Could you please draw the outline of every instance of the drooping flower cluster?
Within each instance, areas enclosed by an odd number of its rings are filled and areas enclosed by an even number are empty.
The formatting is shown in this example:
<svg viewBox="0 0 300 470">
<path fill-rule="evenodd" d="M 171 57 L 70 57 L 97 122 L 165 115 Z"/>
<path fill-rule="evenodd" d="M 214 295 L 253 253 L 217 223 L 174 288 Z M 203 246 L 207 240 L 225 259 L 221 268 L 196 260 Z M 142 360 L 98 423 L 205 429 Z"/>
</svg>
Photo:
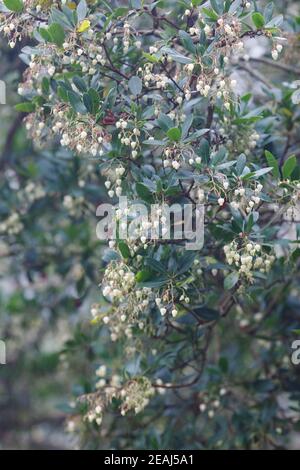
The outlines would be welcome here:
<svg viewBox="0 0 300 470">
<path fill-rule="evenodd" d="M 105 311 L 101 305 L 93 305 L 91 312 L 95 322 L 101 321 L 110 328 L 111 340 L 115 341 L 124 335 L 128 338 L 132 338 L 133 334 L 133 328 L 144 329 L 145 325 L 143 317 L 150 305 L 153 295 L 151 289 L 145 287 L 140 289 L 136 285 L 135 275 L 125 263 L 121 261 L 111 261 L 107 267 L 104 274 L 102 285 L 104 297 L 111 303 L 111 308 Z"/>
<path fill-rule="evenodd" d="M 103 295 L 109 298 L 112 302 L 116 301 L 118 303 L 123 302 L 132 291 L 135 284 L 135 278 L 134 274 L 126 264 L 122 262 L 117 263 L 113 262 L 108 265 L 105 271 L 102 286 L 103 284 Z"/>
<path fill-rule="evenodd" d="M 7 10 L 7 9 L 0 12 L 0 32 L 3 32 L 5 36 L 7 36 L 9 40 L 9 46 L 12 48 L 26 36 L 31 36 L 36 28 L 37 24 L 42 24 L 46 19 L 51 6 L 58 5 L 50 0 L 23 0 L 22 4 L 20 4 L 18 11 L 14 12 Z"/>
<path fill-rule="evenodd" d="M 140 413 L 148 404 L 150 398 L 154 395 L 155 390 L 148 378 L 144 376 L 140 376 L 134 377 L 123 384 L 120 377 L 113 375 L 111 378 L 106 380 L 106 384 L 101 385 L 101 391 L 81 396 L 78 402 L 85 405 L 89 408 L 85 415 L 85 419 L 90 423 L 94 423 L 99 426 L 101 425 L 103 417 L 103 413 L 113 399 L 120 400 L 120 415 L 125 416 L 128 412 L 132 411 L 136 414 Z M 101 376 L 105 376 L 106 372 L 101 370 Z"/>
<path fill-rule="evenodd" d="M 103 170 L 102 173 L 106 178 L 106 180 L 104 184 L 106 188 L 108 191 L 108 196 L 112 199 L 115 195 L 119 198 L 122 194 L 122 178 L 127 170 L 122 166 L 118 166 L 116 167 L 110 167 Z"/>
<path fill-rule="evenodd" d="M 16 213 L 13 213 L 3 221 L 1 222 L 0 223 L 0 233 L 6 233 L 9 235 L 15 235 L 21 232 L 23 228 L 23 224 L 20 219 L 19 214 L 15 212 Z"/>
<path fill-rule="evenodd" d="M 234 196 L 231 205 L 234 209 L 238 209 L 243 210 L 248 214 L 258 206 L 261 200 L 260 196 L 263 186 L 261 183 L 255 184 L 254 188 L 246 188 L 242 185 L 234 190 Z"/>
<path fill-rule="evenodd" d="M 110 138 L 104 128 L 94 121 L 93 117 L 89 115 L 85 115 L 79 120 L 70 106 L 66 104 L 53 104 L 52 112 L 50 116 L 46 116 L 42 113 L 31 113 L 25 119 L 25 124 L 30 136 L 34 139 L 36 145 L 43 146 L 44 142 L 60 135 L 60 142 L 62 146 L 66 146 L 80 154 L 91 155 L 95 157 L 103 154 L 103 147 L 109 142 Z"/>
<path fill-rule="evenodd" d="M 196 154 L 191 146 L 187 145 L 174 144 L 173 146 L 169 146 L 164 149 L 163 160 L 163 164 L 164 168 L 172 167 L 174 170 L 178 170 L 182 167 L 185 167 L 188 163 L 188 165 L 193 166 L 201 163 L 201 157 Z"/>
<path fill-rule="evenodd" d="M 225 121 L 224 124 L 219 130 L 220 139 L 225 143 L 227 147 L 231 154 L 238 155 L 243 153 L 247 156 L 251 154 L 256 147 L 260 138 L 259 133 L 251 128 L 243 128 L 237 125 L 233 125 L 227 121 L 227 126 Z"/>
<path fill-rule="evenodd" d="M 150 399 L 154 394 L 154 389 L 152 386 L 150 381 L 145 377 L 139 377 L 139 378 L 131 380 L 126 383 L 125 387 L 123 387 L 121 392 L 121 396 L 123 400 L 121 407 L 121 413 L 123 416 L 131 410 L 136 414 L 140 413 L 148 404 Z"/>
<path fill-rule="evenodd" d="M 24 190 L 25 196 L 27 200 L 30 204 L 34 202 L 39 199 L 43 198 L 46 194 L 45 190 L 44 189 L 41 185 L 30 182 L 25 186 Z"/>
<path fill-rule="evenodd" d="M 199 410 L 201 413 L 205 413 L 209 419 L 213 419 L 214 418 L 217 411 L 222 406 L 223 396 L 224 398 L 227 394 L 227 390 L 224 386 L 218 390 L 214 391 L 214 393 L 212 394 L 200 393 L 199 396 L 200 400 L 201 400 L 199 404 Z"/>
<path fill-rule="evenodd" d="M 116 127 L 118 130 L 118 135 L 121 143 L 129 148 L 131 152 L 131 157 L 136 160 L 140 149 L 140 143 L 139 138 L 141 133 L 138 127 L 133 124 L 122 118 L 116 122 Z"/>
<path fill-rule="evenodd" d="M 146 63 L 143 68 L 141 66 L 138 71 L 142 78 L 144 84 L 146 88 L 151 88 L 149 87 L 157 88 L 160 90 L 165 90 L 170 82 L 170 80 L 166 74 L 166 73 L 160 71 L 160 73 L 156 72 L 154 64 L 150 63 Z M 159 50 L 155 47 L 150 47 L 150 53 L 152 54 L 157 52 Z M 172 59 L 167 58 L 168 62 L 172 62 Z"/>
</svg>

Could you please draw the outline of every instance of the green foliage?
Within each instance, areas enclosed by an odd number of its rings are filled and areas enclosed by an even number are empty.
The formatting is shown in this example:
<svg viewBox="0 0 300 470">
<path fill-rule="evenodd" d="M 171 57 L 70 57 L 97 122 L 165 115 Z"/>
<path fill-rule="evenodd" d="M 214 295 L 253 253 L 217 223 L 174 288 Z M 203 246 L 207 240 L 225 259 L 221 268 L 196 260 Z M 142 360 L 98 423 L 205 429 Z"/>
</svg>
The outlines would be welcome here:
<svg viewBox="0 0 300 470">
<path fill-rule="evenodd" d="M 23 1 L 21 0 L 3 0 L 4 5 L 11 11 L 15 12 L 19 12 L 18 13 L 22 11 L 24 7 Z"/>
<path fill-rule="evenodd" d="M 263 28 L 265 24 L 265 20 L 263 15 L 262 14 L 258 12 L 254 12 L 252 15 L 252 20 L 257 29 L 259 29 Z"/>
</svg>

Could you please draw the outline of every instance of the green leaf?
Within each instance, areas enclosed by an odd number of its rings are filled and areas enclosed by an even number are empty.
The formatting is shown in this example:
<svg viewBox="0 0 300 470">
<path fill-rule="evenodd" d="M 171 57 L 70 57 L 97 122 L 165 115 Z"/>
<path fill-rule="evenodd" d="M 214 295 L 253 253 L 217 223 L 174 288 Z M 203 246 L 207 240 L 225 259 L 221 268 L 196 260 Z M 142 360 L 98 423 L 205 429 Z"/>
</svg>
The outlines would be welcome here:
<svg viewBox="0 0 300 470">
<path fill-rule="evenodd" d="M 174 127 L 167 131 L 167 135 L 170 140 L 176 142 L 180 141 L 181 137 L 182 134 L 181 129 Z"/>
<path fill-rule="evenodd" d="M 226 374 L 227 373 L 229 369 L 229 365 L 228 360 L 227 358 L 223 356 L 224 357 L 220 357 L 219 362 L 219 367 L 222 372 L 222 373 Z"/>
<path fill-rule="evenodd" d="M 186 32 L 182 30 L 179 31 L 179 36 L 181 40 L 182 44 L 186 50 L 192 53 L 192 54 L 195 53 L 196 49 L 192 39 L 190 35 Z"/>
<path fill-rule="evenodd" d="M 83 93 L 83 102 L 85 106 L 89 113 L 94 114 L 96 114 L 99 108 L 100 102 L 100 98 L 98 93 L 95 89 L 91 88 L 90 88 L 87 93 Z"/>
<path fill-rule="evenodd" d="M 130 250 L 127 244 L 123 241 L 119 241 L 118 243 L 118 247 L 123 258 L 130 258 L 131 256 Z"/>
<path fill-rule="evenodd" d="M 161 50 L 161 52 L 165 53 L 170 56 L 171 56 L 174 61 L 180 63 L 185 64 L 189 64 L 193 62 L 192 58 L 184 56 L 173 49 L 172 48 L 164 47 Z"/>
<path fill-rule="evenodd" d="M 217 21 L 218 19 L 219 18 L 217 13 L 211 9 L 209 9 L 205 7 L 203 7 L 202 10 L 206 16 L 207 16 L 211 19 Z"/>
<path fill-rule="evenodd" d="M 264 10 L 264 16 L 265 20 L 267 23 L 271 20 L 274 10 L 274 4 L 275 3 L 271 2 L 267 4 Z"/>
<path fill-rule="evenodd" d="M 254 224 L 254 218 L 253 213 L 251 213 L 248 218 L 247 223 L 245 229 L 245 230 L 247 233 L 251 233 L 250 232 Z"/>
<path fill-rule="evenodd" d="M 265 20 L 262 14 L 258 12 L 254 12 L 252 15 L 252 20 L 257 29 L 259 29 L 263 28 L 265 24 Z"/>
<path fill-rule="evenodd" d="M 22 11 L 24 7 L 23 1 L 21 0 L 3 0 L 3 2 L 7 9 L 14 12 L 18 12 L 18 13 Z"/>
<path fill-rule="evenodd" d="M 224 288 L 227 290 L 229 290 L 233 288 L 237 283 L 239 279 L 239 275 L 237 272 L 233 272 L 231 273 L 225 277 L 224 282 Z"/>
<path fill-rule="evenodd" d="M 166 141 L 167 140 L 158 140 L 152 139 L 154 140 L 149 140 L 143 141 L 144 146 L 145 145 L 156 146 L 161 146 L 165 145 Z"/>
<path fill-rule="evenodd" d="M 142 7 L 142 1 L 140 0 L 130 0 L 130 4 L 133 9 L 141 9 Z"/>
<path fill-rule="evenodd" d="M 192 266 L 196 256 L 197 252 L 189 252 L 184 256 L 179 264 L 177 274 L 178 275 L 182 274 L 188 271 L 191 267 Z"/>
<path fill-rule="evenodd" d="M 282 173 L 284 178 L 289 178 L 291 175 L 297 164 L 296 156 L 294 155 L 292 155 L 286 160 L 283 166 Z"/>
<path fill-rule="evenodd" d="M 75 111 L 81 114 L 86 114 L 86 108 L 84 104 L 82 102 L 79 95 L 78 96 L 75 92 L 69 91 L 67 91 L 68 100 Z"/>
<path fill-rule="evenodd" d="M 22 112 L 29 113 L 34 111 L 35 109 L 35 105 L 33 103 L 29 102 L 23 102 L 15 105 L 15 109 L 20 112 Z"/>
<path fill-rule="evenodd" d="M 155 271 L 164 274 L 166 270 L 165 266 L 160 262 L 153 258 L 148 257 L 146 258 L 145 259 L 145 264 L 151 268 Z"/>
<path fill-rule="evenodd" d="M 214 11 L 218 13 L 220 16 L 223 12 L 223 3 L 225 3 L 221 0 L 210 0 L 210 3 Z"/>
<path fill-rule="evenodd" d="M 145 269 L 137 272 L 135 278 L 137 282 L 143 282 L 149 280 L 152 274 L 150 270 L 145 270 Z"/>
<path fill-rule="evenodd" d="M 159 59 L 154 55 L 149 53 L 143 52 L 142 54 L 147 60 L 148 61 L 154 63 L 160 62 L 159 61 Z"/>
<path fill-rule="evenodd" d="M 245 175 L 241 177 L 246 180 L 250 179 L 254 179 L 264 175 L 268 173 L 272 170 L 272 167 L 266 167 L 268 168 L 263 168 L 259 170 L 245 174 Z"/>
<path fill-rule="evenodd" d="M 188 135 L 189 129 L 190 129 L 193 122 L 194 117 L 193 114 L 191 114 L 187 116 L 182 125 L 182 137 L 184 138 Z"/>
<path fill-rule="evenodd" d="M 191 142 L 192 142 L 198 139 L 209 132 L 210 130 L 211 129 L 203 128 L 205 129 L 200 129 L 195 132 L 189 136 L 189 137 L 184 140 L 186 143 Z"/>
<path fill-rule="evenodd" d="M 199 148 L 199 154 L 202 158 L 202 161 L 207 164 L 209 162 L 210 154 L 210 146 L 208 141 L 205 138 L 201 140 Z"/>
<path fill-rule="evenodd" d="M 41 28 L 38 29 L 38 31 L 40 35 L 44 41 L 49 42 L 53 41 L 52 40 L 52 38 L 50 34 L 47 29 L 41 27 Z"/>
<path fill-rule="evenodd" d="M 265 154 L 269 167 L 272 167 L 272 171 L 273 175 L 277 178 L 281 177 L 280 176 L 279 166 L 277 160 L 273 154 L 270 151 L 266 150 L 265 149 Z"/>
<path fill-rule="evenodd" d="M 78 5 L 76 11 L 79 24 L 86 16 L 87 14 L 87 4 L 85 0 L 81 0 Z"/>
<path fill-rule="evenodd" d="M 217 152 L 213 154 L 213 156 L 211 160 L 213 166 L 215 166 L 219 164 L 224 160 L 226 155 L 226 151 L 225 147 L 221 147 Z"/>
<path fill-rule="evenodd" d="M 42 83 L 42 91 L 44 94 L 48 94 L 50 89 L 50 83 L 48 78 L 44 77 L 43 76 Z"/>
<path fill-rule="evenodd" d="M 132 77 L 131 77 L 128 83 L 129 89 L 131 93 L 135 96 L 139 95 L 141 93 L 142 89 L 142 81 L 138 76 L 134 76 Z"/>
<path fill-rule="evenodd" d="M 93 113 L 93 105 L 92 100 L 88 93 L 84 93 L 82 99 L 83 97 L 83 102 L 86 108 L 89 113 Z"/>
<path fill-rule="evenodd" d="M 61 100 L 65 102 L 69 102 L 69 97 L 66 89 L 61 86 L 60 85 L 57 89 L 57 94 L 60 99 Z"/>
<path fill-rule="evenodd" d="M 61 47 L 64 42 L 65 38 L 65 33 L 63 28 L 60 24 L 56 23 L 53 23 L 49 26 L 48 31 L 51 37 L 53 43 L 54 43 L 59 47 Z"/>
<path fill-rule="evenodd" d="M 92 113 L 95 114 L 96 114 L 99 109 L 100 103 L 100 97 L 98 92 L 93 88 L 89 88 L 88 93 L 89 96 L 92 102 Z"/>
<path fill-rule="evenodd" d="M 156 278 L 158 279 L 154 280 L 143 282 L 138 284 L 138 287 L 158 288 L 163 286 L 168 283 L 168 278 L 164 277 L 160 278 Z"/>
<path fill-rule="evenodd" d="M 157 119 L 157 123 L 160 128 L 166 132 L 171 128 L 175 125 L 174 124 L 170 117 L 165 114 L 162 113 Z"/>
<path fill-rule="evenodd" d="M 278 28 L 278 26 L 280 26 L 283 21 L 283 15 L 279 15 L 268 21 L 268 22 L 265 26 L 265 28 Z"/>
<path fill-rule="evenodd" d="M 84 80 L 80 77 L 77 76 L 73 77 L 73 82 L 79 91 L 84 92 L 88 91 L 87 90 L 87 87 Z"/>
</svg>

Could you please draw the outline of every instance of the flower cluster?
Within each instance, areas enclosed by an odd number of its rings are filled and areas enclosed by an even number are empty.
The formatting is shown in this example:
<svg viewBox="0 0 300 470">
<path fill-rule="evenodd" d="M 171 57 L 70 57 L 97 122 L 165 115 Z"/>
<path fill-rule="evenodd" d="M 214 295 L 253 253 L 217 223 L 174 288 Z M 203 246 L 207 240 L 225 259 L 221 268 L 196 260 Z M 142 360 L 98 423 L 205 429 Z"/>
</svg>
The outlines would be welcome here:
<svg viewBox="0 0 300 470">
<path fill-rule="evenodd" d="M 241 39 L 241 32 L 242 26 L 240 20 L 234 16 L 230 14 L 224 14 L 217 20 L 216 27 L 215 35 L 219 36 L 218 45 L 222 50 L 223 54 L 227 56 L 234 52 L 239 52 L 243 49 L 244 45 Z"/>
<path fill-rule="evenodd" d="M 142 78 L 145 87 L 148 88 L 150 87 L 157 88 L 160 90 L 165 90 L 169 84 L 170 80 L 164 71 L 159 73 L 155 71 L 155 65 L 151 63 L 146 63 L 143 68 L 141 66 L 138 71 Z M 153 45 L 150 49 L 150 53 L 153 54 L 159 50 Z M 172 62 L 171 57 L 167 62 Z"/>
<path fill-rule="evenodd" d="M 105 66 L 107 61 L 101 41 L 91 42 L 91 39 L 96 39 L 94 33 L 93 29 L 89 28 L 84 34 L 74 34 L 69 36 L 63 44 L 63 50 L 54 50 L 53 53 L 57 57 L 56 60 L 64 65 L 65 67 L 75 65 L 79 66 L 82 72 L 91 76 L 96 73 L 100 66 Z"/>
<path fill-rule="evenodd" d="M 134 274 L 126 264 L 121 261 L 117 263 L 112 261 L 107 267 L 104 274 L 103 283 L 102 281 L 103 289 L 103 295 L 108 298 L 113 302 L 115 301 L 119 303 L 123 302 L 132 291 L 136 283 Z"/>
<path fill-rule="evenodd" d="M 140 413 L 148 404 L 150 399 L 154 394 L 154 389 L 150 382 L 148 378 L 144 377 L 140 377 L 128 381 L 126 385 L 122 388 L 121 395 L 122 398 L 121 413 L 123 416 L 131 410 L 136 414 Z"/>
<path fill-rule="evenodd" d="M 47 194 L 42 186 L 38 184 L 34 184 L 33 182 L 29 182 L 25 187 L 24 190 L 25 196 L 28 202 L 32 203 L 37 200 L 42 198 Z"/>
<path fill-rule="evenodd" d="M 0 32 L 3 32 L 5 36 L 7 36 L 9 40 L 9 46 L 12 48 L 26 36 L 31 36 L 36 27 L 37 23 L 45 21 L 50 8 L 56 4 L 50 0 L 23 0 L 23 7 L 21 12 L 3 11 L 0 12 Z"/>
<path fill-rule="evenodd" d="M 33 93 L 43 97 L 48 102 L 26 118 L 26 125 L 34 142 L 43 144 L 56 134 L 60 135 L 60 143 L 80 154 L 104 157 L 110 149 L 111 134 L 93 114 L 84 112 L 84 105 L 75 99 L 74 93 L 87 91 L 84 77 L 95 81 L 96 77 L 104 81 L 109 80 L 116 71 L 112 64 L 110 54 L 120 54 L 122 47 L 123 55 L 130 52 L 131 38 L 136 36 L 135 29 L 127 17 L 120 21 L 112 21 L 104 32 L 98 29 L 99 16 L 91 9 L 84 20 L 80 21 L 74 28 L 66 33 L 62 44 L 45 41 L 40 42 L 38 49 L 31 49 L 29 55 L 29 68 L 24 75 L 24 82 L 18 89 L 22 96 L 31 98 Z M 160 41 L 150 43 L 148 55 L 153 55 L 153 62 L 147 61 L 139 67 L 136 73 L 141 76 L 146 90 L 142 98 L 151 102 L 156 116 L 162 111 L 170 116 L 178 114 L 179 120 L 184 121 L 183 105 L 197 94 L 210 99 L 212 104 L 218 100 L 229 111 L 236 102 L 235 90 L 237 83 L 225 70 L 232 51 L 240 51 L 243 46 L 243 38 L 241 20 L 233 13 L 225 13 L 219 16 L 214 28 L 199 6 L 191 10 L 187 10 L 185 16 L 198 15 L 193 25 L 189 29 L 190 40 L 197 43 L 198 35 L 204 32 L 207 37 L 215 40 L 210 51 L 186 60 L 191 62 L 178 64 L 169 49 L 163 46 Z M 128 122 L 128 114 L 124 113 L 122 103 L 118 113 L 119 118 L 109 122 L 117 131 L 122 144 L 129 148 L 131 158 L 136 159 L 142 151 L 142 143 L 140 137 L 144 132 L 148 133 L 151 127 Z M 45 91 L 45 79 L 60 79 L 63 74 L 73 73 L 74 69 L 81 75 L 79 83 L 62 87 L 62 82 L 52 90 Z M 163 160 L 164 165 L 172 167 L 176 171 L 181 167 L 183 152 L 178 149 L 166 148 Z M 257 134 L 246 136 L 243 144 L 240 138 L 230 139 L 226 130 L 229 151 L 233 150 L 237 141 L 241 147 L 245 145 L 251 150 L 257 142 Z M 166 110 L 164 101 L 168 92 L 173 94 L 174 108 Z M 29 0 L 25 2 L 24 12 L 36 7 L 36 3 Z M 278 54 L 282 48 L 281 44 L 275 43 L 272 55 Z M 23 13 L 7 15 L 19 18 L 29 16 L 32 22 L 35 18 Z M 37 5 L 38 9 L 47 12 L 51 4 Z M 142 48 L 142 41 L 133 41 L 137 51 Z M 84 102 L 89 108 L 91 97 L 85 96 Z M 128 85 L 125 80 L 120 86 L 128 91 Z M 174 53 L 177 53 L 178 41 L 174 41 Z M 98 109 L 104 104 L 98 97 Z M 193 154 L 186 159 L 192 164 Z M 129 78 L 124 73 L 120 71 L 120 77 Z M 70 4 L 70 10 L 76 8 Z M 117 193 L 123 191 L 119 187 Z"/>
<path fill-rule="evenodd" d="M 117 167 L 106 169 L 103 172 L 106 178 L 106 180 L 104 184 L 108 192 L 109 198 L 113 198 L 115 194 L 119 198 L 122 194 L 122 178 L 127 170 L 122 166 L 117 166 Z"/>
<path fill-rule="evenodd" d="M 15 235 L 21 232 L 23 228 L 23 224 L 21 221 L 18 213 L 14 213 L 10 215 L 10 216 L 0 223 L 0 233 L 6 233 L 9 235 Z"/>
<path fill-rule="evenodd" d="M 262 312 L 258 312 L 254 313 L 254 315 L 250 317 L 240 306 L 237 306 L 236 311 L 236 316 L 235 318 L 239 327 L 242 331 L 246 329 L 250 326 L 256 326 L 263 320 L 264 316 Z"/>
<path fill-rule="evenodd" d="M 273 46 L 272 52 L 271 53 L 273 60 L 278 60 L 279 56 L 279 55 L 282 51 L 283 49 L 283 45 L 281 44 L 276 44 L 276 42 Z"/>
<path fill-rule="evenodd" d="M 122 384 L 120 376 L 114 376 L 114 374 L 108 382 L 101 387 L 101 391 L 81 396 L 79 402 L 86 405 L 89 408 L 85 415 L 85 419 L 90 423 L 94 423 L 99 426 L 101 425 L 103 417 L 103 413 L 112 400 L 113 399 L 120 400 L 120 415 L 125 416 L 129 411 L 133 410 L 135 414 L 139 413 L 148 405 L 150 398 L 154 395 L 155 390 L 148 378 L 144 376 L 138 376 L 133 378 Z M 100 370 L 101 376 L 104 372 Z"/>
<path fill-rule="evenodd" d="M 261 200 L 260 196 L 263 186 L 261 183 L 255 183 L 254 189 L 248 188 L 243 187 L 245 186 L 240 186 L 234 190 L 234 196 L 231 202 L 231 206 L 235 209 L 246 210 L 244 211 L 248 214 L 258 206 Z"/>
<path fill-rule="evenodd" d="M 137 158 L 140 147 L 139 136 L 140 138 L 141 133 L 138 127 L 134 126 L 131 126 L 128 121 L 122 118 L 116 122 L 116 127 L 118 130 L 118 135 L 122 144 L 130 148 L 131 156 L 134 160 Z"/>
<path fill-rule="evenodd" d="M 208 418 L 213 419 L 215 415 L 216 410 L 218 410 L 222 404 L 222 398 L 227 395 L 227 389 L 223 387 L 217 391 L 216 392 L 212 398 L 212 396 L 207 394 L 208 393 L 201 393 L 200 395 L 201 401 L 199 405 L 199 411 L 202 413 L 206 413 L 208 417 Z"/>
<path fill-rule="evenodd" d="M 201 157 L 196 154 L 191 146 L 186 145 L 174 144 L 173 146 L 169 146 L 164 149 L 163 156 L 163 167 L 166 168 L 170 167 L 174 169 L 174 170 L 178 170 L 182 167 L 186 166 L 187 162 L 190 166 L 194 166 L 201 163 Z"/>
<path fill-rule="evenodd" d="M 251 128 L 247 128 L 232 124 L 228 122 L 224 122 L 224 125 L 218 130 L 220 138 L 225 144 L 230 153 L 234 155 L 238 155 L 243 153 L 247 156 L 251 154 L 256 147 L 260 138 L 259 133 Z"/>
<path fill-rule="evenodd" d="M 237 83 L 235 79 L 226 76 L 225 73 L 220 70 L 216 56 L 209 67 L 198 58 L 199 63 L 193 64 L 188 64 L 184 66 L 183 71 L 189 77 L 184 86 L 185 99 L 189 101 L 193 95 L 199 92 L 201 96 L 210 98 L 211 104 L 220 99 L 225 108 L 229 110 L 232 102 L 233 104 L 236 100 L 234 93 Z M 180 105 L 182 102 L 182 97 L 178 96 L 176 100 Z"/>
<path fill-rule="evenodd" d="M 178 313 L 178 308 L 175 301 L 174 297 L 174 293 L 172 289 L 165 289 L 161 297 L 156 297 L 155 302 L 159 310 L 161 315 L 164 316 L 168 314 L 169 312 L 173 318 L 177 317 Z M 185 295 L 181 295 L 179 299 L 181 303 L 182 302 L 189 303 L 190 301 L 189 297 Z"/>
<path fill-rule="evenodd" d="M 133 334 L 133 328 L 137 326 L 140 330 L 145 328 L 145 323 L 141 317 L 149 307 L 151 301 L 153 296 L 151 289 L 146 287 L 137 289 L 135 275 L 125 263 L 121 261 L 113 261 L 106 268 L 102 284 L 103 295 L 111 303 L 111 307 L 106 313 L 101 305 L 94 304 L 90 310 L 95 322 L 101 321 L 109 327 L 111 335 L 111 340 L 115 341 L 124 335 L 128 338 L 132 338 Z"/>
<path fill-rule="evenodd" d="M 85 201 L 83 197 L 82 196 L 74 197 L 70 195 L 65 195 L 63 201 L 63 205 L 68 211 L 70 215 L 74 217 L 78 217 L 81 216 L 84 211 L 85 207 Z"/>
<path fill-rule="evenodd" d="M 296 180 L 292 182 L 287 180 L 279 183 L 282 190 L 283 197 L 283 201 L 286 205 L 286 215 L 288 220 L 296 220 L 299 213 L 300 187 L 300 182 Z M 287 195 L 287 200 L 285 199 Z"/>
<path fill-rule="evenodd" d="M 60 142 L 62 146 L 66 146 L 80 154 L 85 154 L 95 156 L 103 154 L 103 146 L 109 142 L 110 138 L 102 126 L 95 122 L 93 118 L 88 115 L 83 116 L 79 122 L 71 107 L 66 104 L 55 104 L 52 109 L 52 113 L 50 117 L 43 114 L 35 113 L 29 114 L 25 119 L 25 123 L 26 127 L 36 144 L 43 145 L 44 141 L 54 137 L 57 135 L 61 135 Z"/>
</svg>

